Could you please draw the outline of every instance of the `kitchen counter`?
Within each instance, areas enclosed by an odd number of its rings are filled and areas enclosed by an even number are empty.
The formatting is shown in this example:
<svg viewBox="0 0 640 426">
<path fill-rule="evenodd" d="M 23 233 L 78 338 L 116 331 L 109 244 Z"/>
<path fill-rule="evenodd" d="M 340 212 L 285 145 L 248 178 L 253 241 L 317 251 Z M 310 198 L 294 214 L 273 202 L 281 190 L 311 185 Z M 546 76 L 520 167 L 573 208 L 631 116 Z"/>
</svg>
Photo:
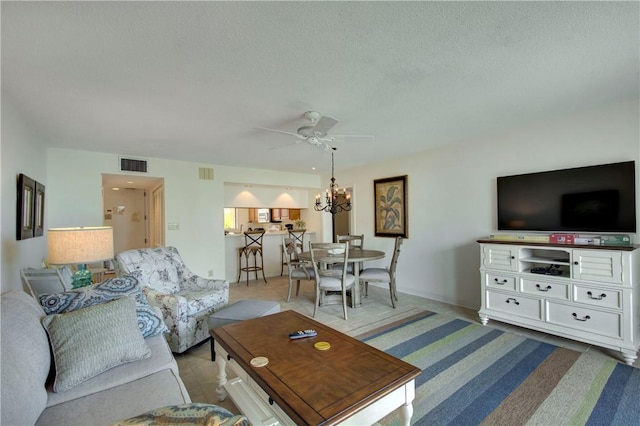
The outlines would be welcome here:
<svg viewBox="0 0 640 426">
<path fill-rule="evenodd" d="M 288 235 L 288 231 L 266 231 L 265 233 L 265 237 L 276 235 L 280 235 L 280 236 L 284 235 Z M 243 237 L 243 233 L 228 233 L 224 235 L 226 236 L 224 237 L 232 237 L 230 238 L 237 237 Z M 306 230 L 308 231 L 305 234 L 305 236 L 310 233 L 314 233 L 316 232 Z"/>
<path fill-rule="evenodd" d="M 281 266 L 281 254 L 282 238 L 288 237 L 288 231 L 266 231 L 263 238 L 264 268 L 265 275 L 268 281 L 270 277 L 280 276 Z M 232 233 L 225 235 L 225 261 L 226 279 L 231 283 L 236 283 L 238 278 L 238 248 L 243 247 L 245 242 L 243 233 Z M 308 245 L 309 241 L 316 242 L 316 232 L 307 230 L 304 236 L 305 251 L 308 250 Z M 261 283 L 264 284 L 260 273 L 257 273 Z M 241 279 L 243 281 L 247 278 L 243 272 Z M 256 279 L 252 272 L 250 276 L 250 280 Z M 287 274 L 285 269 L 284 274 Z"/>
</svg>

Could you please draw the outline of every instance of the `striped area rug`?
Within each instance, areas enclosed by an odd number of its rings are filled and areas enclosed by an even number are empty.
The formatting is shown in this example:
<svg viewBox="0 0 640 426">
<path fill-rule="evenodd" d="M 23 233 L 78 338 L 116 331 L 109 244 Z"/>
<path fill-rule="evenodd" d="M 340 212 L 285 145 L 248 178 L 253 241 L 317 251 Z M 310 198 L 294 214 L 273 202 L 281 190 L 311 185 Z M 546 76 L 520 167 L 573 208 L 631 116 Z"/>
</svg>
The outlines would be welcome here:
<svg viewBox="0 0 640 426">
<path fill-rule="evenodd" d="M 424 370 L 416 380 L 416 395 L 412 424 L 429 425 L 640 425 L 640 370 L 596 354 L 582 353 L 448 316 L 427 312 L 356 337 Z M 391 414 L 379 423 L 386 425 L 399 424 L 398 414 Z"/>
</svg>

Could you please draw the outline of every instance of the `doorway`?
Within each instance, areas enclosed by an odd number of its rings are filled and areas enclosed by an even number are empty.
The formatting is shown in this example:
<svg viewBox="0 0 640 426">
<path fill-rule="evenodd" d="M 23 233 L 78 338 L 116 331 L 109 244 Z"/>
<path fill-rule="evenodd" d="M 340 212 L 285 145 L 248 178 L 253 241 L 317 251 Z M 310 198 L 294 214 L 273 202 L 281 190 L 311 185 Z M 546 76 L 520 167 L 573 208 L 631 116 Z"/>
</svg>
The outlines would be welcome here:
<svg viewBox="0 0 640 426">
<path fill-rule="evenodd" d="M 114 247 L 114 254 L 133 249 L 160 246 L 164 245 L 164 198 L 163 194 L 164 180 L 160 178 L 139 177 L 127 175 L 111 175 L 103 174 L 103 225 L 113 227 Z"/>
<path fill-rule="evenodd" d="M 336 213 L 333 221 L 333 242 L 337 241 L 337 235 L 351 235 L 351 211 L 341 211 Z M 344 203 L 346 198 L 346 194 L 338 194 L 338 203 Z"/>
</svg>

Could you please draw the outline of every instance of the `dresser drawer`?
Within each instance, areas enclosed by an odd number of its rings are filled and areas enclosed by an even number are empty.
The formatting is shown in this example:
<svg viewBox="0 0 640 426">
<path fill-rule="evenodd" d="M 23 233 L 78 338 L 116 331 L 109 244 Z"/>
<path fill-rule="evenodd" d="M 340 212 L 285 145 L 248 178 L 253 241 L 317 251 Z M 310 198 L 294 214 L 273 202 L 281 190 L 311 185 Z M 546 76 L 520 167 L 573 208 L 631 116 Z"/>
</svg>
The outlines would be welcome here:
<svg viewBox="0 0 640 426">
<path fill-rule="evenodd" d="M 498 292 L 488 290 L 486 300 L 487 308 L 492 310 L 499 311 L 530 319 L 542 320 L 542 300 L 534 298 L 526 297 L 519 295 L 514 295 Z"/>
<path fill-rule="evenodd" d="M 497 274 L 491 274 L 487 273 L 486 276 L 486 286 L 503 290 L 516 291 L 516 278 L 512 276 L 503 275 Z"/>
<path fill-rule="evenodd" d="M 622 318 L 620 313 L 602 311 L 592 308 L 587 308 L 557 303 L 551 301 L 547 301 L 547 322 L 609 337 L 618 338 L 622 338 Z"/>
<path fill-rule="evenodd" d="M 542 280 L 537 280 L 523 279 L 521 282 L 521 292 L 548 298 L 552 298 L 565 300 L 569 300 L 569 285 L 555 282 L 546 282 Z"/>
<path fill-rule="evenodd" d="M 575 302 L 587 304 L 595 306 L 618 309 L 622 309 L 622 292 L 620 291 L 608 289 L 604 290 L 587 286 L 580 284 L 574 284 L 573 296 Z"/>
</svg>

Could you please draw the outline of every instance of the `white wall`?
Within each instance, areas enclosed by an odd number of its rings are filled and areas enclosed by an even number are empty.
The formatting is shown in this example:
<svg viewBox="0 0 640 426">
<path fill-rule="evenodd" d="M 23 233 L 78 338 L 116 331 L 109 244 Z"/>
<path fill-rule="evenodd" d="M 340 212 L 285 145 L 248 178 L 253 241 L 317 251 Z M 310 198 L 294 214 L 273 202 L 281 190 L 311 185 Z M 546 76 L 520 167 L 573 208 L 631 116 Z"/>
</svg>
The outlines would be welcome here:
<svg viewBox="0 0 640 426">
<path fill-rule="evenodd" d="M 20 269 L 28 267 L 40 267 L 42 260 L 46 255 L 47 245 L 45 236 L 16 241 L 16 232 L 17 176 L 22 173 L 45 185 L 45 213 L 49 196 L 45 151 L 41 145 L 40 140 L 30 127 L 28 123 L 24 121 L 14 108 L 11 102 L 3 96 L 1 118 L 2 124 L 0 157 L 1 155 L 1 187 L 2 201 L 0 210 L 1 236 L 0 252 L 1 262 L 1 281 L 0 288 L 2 292 L 12 288 L 22 288 L 19 273 Z M 48 226 L 48 217 L 46 213 L 44 226 Z"/>
<path fill-rule="evenodd" d="M 207 277 L 212 270 L 214 277 L 225 277 L 223 217 L 225 182 L 248 183 L 259 183 L 265 185 L 285 185 L 288 180 L 308 185 L 320 185 L 318 176 L 219 166 L 153 158 L 148 158 L 148 176 L 164 178 L 165 214 L 165 224 L 178 224 L 179 230 L 165 228 L 165 244 L 177 247 L 186 263 L 194 273 Z M 73 150 L 49 149 L 47 159 L 48 177 L 51 184 L 48 188 L 50 227 L 75 226 L 94 226 L 102 223 L 102 200 L 101 177 L 103 173 L 118 174 L 118 155 Z M 199 167 L 214 167 L 214 180 L 199 180 Z"/>
<path fill-rule="evenodd" d="M 357 232 L 366 234 L 367 247 L 385 250 L 390 254 L 393 244 L 391 239 L 373 237 L 373 210 L 367 207 L 373 205 L 372 183 L 374 179 L 408 174 L 409 224 L 409 238 L 403 244 L 398 266 L 398 291 L 405 292 L 476 309 L 480 305 L 479 282 L 479 254 L 476 240 L 496 231 L 495 208 L 496 203 L 495 184 L 497 176 L 632 160 L 636 160 L 636 174 L 640 173 L 640 159 L 639 108 L 638 101 L 589 111 L 502 134 L 471 140 L 455 145 L 443 147 L 405 158 L 355 169 L 338 174 L 341 182 L 353 182 L 357 190 L 355 194 Z M 388 257 L 384 260 L 369 263 L 365 266 L 386 265 Z M 640 215 L 640 185 L 637 185 L 637 210 Z"/>
<path fill-rule="evenodd" d="M 235 185 L 225 185 L 224 203 L 225 207 L 258 208 L 307 208 L 311 197 L 308 190 L 298 189 L 286 189 L 286 187 L 275 188 L 253 187 L 247 187 Z"/>
</svg>

